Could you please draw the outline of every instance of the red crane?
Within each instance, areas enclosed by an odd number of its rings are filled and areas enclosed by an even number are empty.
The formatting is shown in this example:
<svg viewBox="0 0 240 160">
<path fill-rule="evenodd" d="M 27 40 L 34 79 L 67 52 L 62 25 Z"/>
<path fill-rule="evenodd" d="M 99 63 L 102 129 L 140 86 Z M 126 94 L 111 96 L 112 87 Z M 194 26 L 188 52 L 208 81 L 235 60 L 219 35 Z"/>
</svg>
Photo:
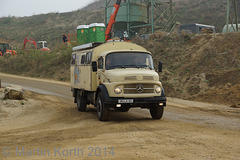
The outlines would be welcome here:
<svg viewBox="0 0 240 160">
<path fill-rule="evenodd" d="M 36 40 L 34 40 L 30 38 L 27 38 L 27 36 L 24 40 L 24 44 L 23 49 L 27 48 L 26 47 L 27 42 L 33 43 L 35 47 L 35 49 L 37 49 L 37 45 L 35 41 Z"/>
<path fill-rule="evenodd" d="M 47 42 L 45 41 L 39 41 L 36 43 L 37 42 L 33 39 L 25 37 L 27 38 L 24 39 L 24 43 L 23 50 L 25 50 L 27 42 L 33 43 L 36 50 L 39 49 L 42 51 L 48 51 L 51 49 L 47 48 Z"/>
<path fill-rule="evenodd" d="M 121 0 L 117 0 L 115 4 L 114 5 L 111 16 L 110 17 L 109 22 L 106 29 L 105 34 L 105 41 L 109 40 L 110 39 L 110 35 L 112 28 L 112 27 L 115 22 L 116 17 L 119 9 L 120 8 Z"/>
</svg>

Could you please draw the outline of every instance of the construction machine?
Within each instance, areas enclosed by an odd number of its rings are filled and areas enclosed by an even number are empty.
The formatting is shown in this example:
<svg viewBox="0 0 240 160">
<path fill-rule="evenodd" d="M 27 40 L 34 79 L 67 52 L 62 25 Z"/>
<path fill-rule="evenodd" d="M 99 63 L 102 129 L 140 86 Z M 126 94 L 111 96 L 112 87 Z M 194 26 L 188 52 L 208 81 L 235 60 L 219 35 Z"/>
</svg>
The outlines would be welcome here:
<svg viewBox="0 0 240 160">
<path fill-rule="evenodd" d="M 47 41 L 38 41 L 37 44 L 37 49 L 39 49 L 43 51 L 49 51 L 50 50 L 47 46 Z"/>
<path fill-rule="evenodd" d="M 113 25 L 116 21 L 115 21 L 121 4 L 121 0 L 117 0 L 115 4 L 114 5 L 111 16 L 110 17 L 109 21 L 107 25 L 107 27 L 105 31 L 105 41 L 107 41 L 111 39 L 111 33 Z M 129 41 L 128 33 L 126 31 L 122 31 L 119 35 L 119 32 L 118 35 L 120 39 L 125 41 Z"/>
<path fill-rule="evenodd" d="M 23 50 L 27 49 L 26 48 L 27 43 L 29 42 L 33 44 L 36 50 L 39 49 L 42 51 L 49 51 L 50 50 L 47 46 L 47 42 L 45 41 L 39 41 L 36 43 L 37 42 L 33 39 L 25 37 L 27 38 L 24 39 L 24 43 Z"/>
<path fill-rule="evenodd" d="M 105 33 L 105 41 L 108 41 L 111 37 L 111 32 L 113 24 L 115 23 L 116 17 L 118 13 L 119 7 L 120 9 L 121 0 L 117 0 L 115 4 L 114 5 L 111 16 L 110 15 L 109 24 L 108 22 L 107 27 Z"/>
<path fill-rule="evenodd" d="M 3 56 L 5 54 L 16 55 L 16 51 L 15 50 L 11 50 L 11 49 L 8 43 L 2 42 L 0 42 L 0 56 Z"/>
</svg>

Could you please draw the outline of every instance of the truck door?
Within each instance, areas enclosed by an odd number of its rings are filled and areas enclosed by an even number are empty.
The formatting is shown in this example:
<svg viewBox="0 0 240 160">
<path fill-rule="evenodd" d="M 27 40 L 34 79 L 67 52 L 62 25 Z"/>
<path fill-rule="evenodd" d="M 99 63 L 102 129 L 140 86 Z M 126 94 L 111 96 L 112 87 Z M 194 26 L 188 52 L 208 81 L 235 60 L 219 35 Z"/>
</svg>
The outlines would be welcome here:
<svg viewBox="0 0 240 160">
<path fill-rule="evenodd" d="M 71 76 L 70 74 L 71 85 L 75 85 L 74 81 L 75 83 L 75 72 L 76 58 L 76 54 L 72 54 L 71 62 L 70 66 L 71 64 L 70 68 L 70 72 Z"/>
<path fill-rule="evenodd" d="M 98 79 L 97 82 L 97 87 L 100 83 L 101 85 L 101 79 L 103 78 L 102 75 L 104 65 L 104 61 L 103 57 L 100 57 L 98 60 L 98 65 L 97 78 Z"/>
<path fill-rule="evenodd" d="M 79 84 L 80 88 L 85 89 L 83 90 L 91 91 L 92 83 L 92 67 L 91 62 L 92 56 L 92 52 L 88 52 L 85 54 L 81 55 L 81 59 L 80 64 L 81 62 L 80 66 L 78 66 L 79 71 L 80 75 L 78 77 L 79 82 L 80 82 Z"/>
</svg>

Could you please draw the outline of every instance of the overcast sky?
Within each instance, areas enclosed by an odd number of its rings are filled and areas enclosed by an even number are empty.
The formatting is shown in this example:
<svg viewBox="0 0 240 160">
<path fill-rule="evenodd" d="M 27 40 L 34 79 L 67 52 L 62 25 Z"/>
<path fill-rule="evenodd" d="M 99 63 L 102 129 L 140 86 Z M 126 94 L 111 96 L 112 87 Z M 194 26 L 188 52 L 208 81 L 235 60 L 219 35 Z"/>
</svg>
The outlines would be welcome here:
<svg viewBox="0 0 240 160">
<path fill-rule="evenodd" d="M 54 12 L 67 12 L 76 10 L 81 8 L 94 1 L 95 0 L 0 0 L 0 17 L 14 16 L 19 17 L 28 16 L 45 13 Z"/>
</svg>

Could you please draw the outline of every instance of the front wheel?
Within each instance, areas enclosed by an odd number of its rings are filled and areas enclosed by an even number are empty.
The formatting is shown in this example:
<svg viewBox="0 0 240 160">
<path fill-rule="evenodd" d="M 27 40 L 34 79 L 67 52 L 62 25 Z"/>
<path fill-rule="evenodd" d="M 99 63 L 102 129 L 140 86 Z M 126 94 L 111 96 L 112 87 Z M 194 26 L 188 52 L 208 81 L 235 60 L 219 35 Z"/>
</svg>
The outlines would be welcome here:
<svg viewBox="0 0 240 160">
<path fill-rule="evenodd" d="M 100 121 L 107 121 L 109 117 L 109 109 L 107 108 L 105 108 L 105 106 L 102 93 L 101 92 L 98 94 L 97 101 L 97 111 L 98 117 Z"/>
<path fill-rule="evenodd" d="M 150 108 L 150 113 L 153 119 L 161 119 L 163 115 L 164 109 L 164 107 L 163 106 L 159 106 L 157 103 L 155 106 Z"/>
</svg>

